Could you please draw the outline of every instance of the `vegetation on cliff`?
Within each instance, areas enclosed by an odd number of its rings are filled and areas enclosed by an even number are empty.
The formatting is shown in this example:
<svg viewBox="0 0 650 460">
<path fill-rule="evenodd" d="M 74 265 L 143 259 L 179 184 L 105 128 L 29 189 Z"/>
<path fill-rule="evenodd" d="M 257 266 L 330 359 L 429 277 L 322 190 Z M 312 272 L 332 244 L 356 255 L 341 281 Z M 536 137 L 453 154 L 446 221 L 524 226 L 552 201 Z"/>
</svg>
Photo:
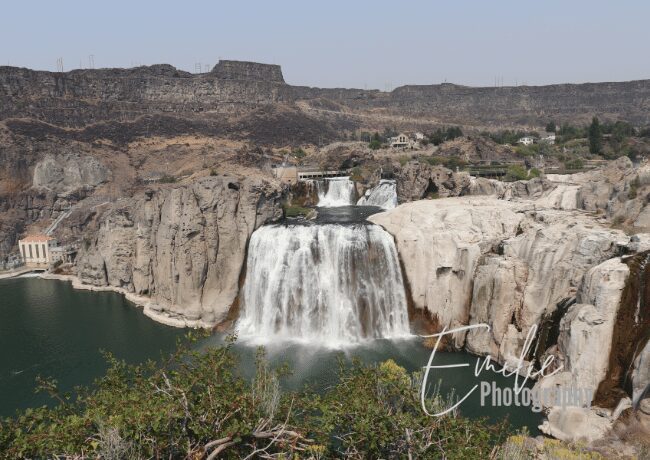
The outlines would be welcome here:
<svg viewBox="0 0 650 460">
<path fill-rule="evenodd" d="M 288 369 L 270 369 L 261 350 L 258 355 L 256 376 L 250 384 L 237 374 L 237 359 L 230 342 L 224 346 L 197 352 L 184 345 L 161 366 L 153 362 L 133 367 L 108 356 L 110 367 L 106 375 L 98 380 L 94 388 L 80 388 L 75 398 L 57 393 L 56 382 L 43 381 L 41 387 L 59 401 L 57 407 L 29 409 L 12 418 L 0 421 L 0 458 L 39 458 L 65 456 L 80 458 L 266 458 L 279 454 L 284 458 L 394 458 L 486 458 L 507 438 L 506 425 L 490 426 L 480 420 L 470 420 L 454 415 L 437 418 L 426 416 L 421 409 L 419 397 L 420 374 L 411 375 L 390 360 L 377 366 L 364 366 L 358 363 L 346 367 L 341 360 L 338 383 L 321 394 L 308 389 L 298 392 L 282 392 L 279 382 Z M 433 411 L 448 403 L 435 393 L 426 403 Z"/>
</svg>

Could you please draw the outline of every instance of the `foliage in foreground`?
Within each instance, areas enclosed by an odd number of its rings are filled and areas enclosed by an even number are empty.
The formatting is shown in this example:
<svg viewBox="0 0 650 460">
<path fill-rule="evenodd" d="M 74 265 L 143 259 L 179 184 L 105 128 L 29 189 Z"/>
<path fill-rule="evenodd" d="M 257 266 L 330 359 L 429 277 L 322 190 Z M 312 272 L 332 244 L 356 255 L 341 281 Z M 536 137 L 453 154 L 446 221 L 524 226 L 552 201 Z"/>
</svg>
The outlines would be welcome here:
<svg viewBox="0 0 650 460">
<path fill-rule="evenodd" d="M 52 382 L 42 384 L 61 402 L 54 408 L 43 407 L 22 412 L 17 417 L 0 421 L 0 458 L 42 458 L 61 457 L 118 459 L 143 458 L 211 459 L 218 458 L 443 458 L 455 459 L 488 458 L 495 455 L 495 447 L 506 440 L 506 425 L 488 426 L 485 422 L 453 416 L 434 418 L 426 416 L 421 409 L 418 392 L 421 375 L 411 375 L 390 360 L 376 366 L 365 366 L 358 363 L 346 367 L 341 361 L 338 383 L 322 393 L 306 390 L 299 392 L 282 392 L 278 383 L 286 369 L 270 370 L 260 350 L 256 375 L 251 384 L 236 373 L 236 356 L 230 344 L 198 353 L 182 346 L 163 366 L 153 362 L 133 367 L 109 356 L 110 368 L 105 376 L 97 381 L 94 389 L 79 389 L 78 398 L 58 394 Z M 432 411 L 446 404 L 436 392 L 427 402 Z"/>
</svg>

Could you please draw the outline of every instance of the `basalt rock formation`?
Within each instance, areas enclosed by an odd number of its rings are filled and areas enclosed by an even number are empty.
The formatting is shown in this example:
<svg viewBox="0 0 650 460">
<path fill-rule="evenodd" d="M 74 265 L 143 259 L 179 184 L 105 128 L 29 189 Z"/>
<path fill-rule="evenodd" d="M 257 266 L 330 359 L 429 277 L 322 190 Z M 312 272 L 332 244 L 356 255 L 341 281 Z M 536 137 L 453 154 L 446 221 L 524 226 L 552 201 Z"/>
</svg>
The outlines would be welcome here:
<svg viewBox="0 0 650 460">
<path fill-rule="evenodd" d="M 387 114 L 418 117 L 432 117 L 447 123 L 541 124 L 549 119 L 560 121 L 585 121 L 595 114 L 617 119 L 624 117 L 631 122 L 646 125 L 650 120 L 648 102 L 650 95 L 650 80 L 615 83 L 600 83 L 488 88 L 475 88 L 451 84 L 402 86 L 388 93 L 375 90 L 310 88 L 285 84 L 280 66 L 236 61 L 221 61 L 209 73 L 193 74 L 176 69 L 168 64 L 128 69 L 75 70 L 68 72 L 49 72 L 10 67 L 0 67 L 0 120 L 11 118 L 33 118 L 59 125 L 79 127 L 102 120 L 132 120 L 142 115 L 173 114 L 184 117 L 213 113 L 237 113 L 270 104 L 302 102 L 308 112 L 322 116 L 348 116 L 350 112 L 370 112 L 383 109 Z"/>
<path fill-rule="evenodd" d="M 188 325 L 213 325 L 223 320 L 238 294 L 240 274 L 245 260 L 247 243 L 252 232 L 263 224 L 281 217 L 282 190 L 275 183 L 253 178 L 240 179 L 226 176 L 204 177 L 190 185 L 166 187 L 147 191 L 132 200 L 117 201 L 104 215 L 97 231 L 88 236 L 82 245 L 77 264 L 77 276 L 81 282 L 90 286 L 119 288 L 131 293 L 151 299 L 152 314 Z"/>
</svg>

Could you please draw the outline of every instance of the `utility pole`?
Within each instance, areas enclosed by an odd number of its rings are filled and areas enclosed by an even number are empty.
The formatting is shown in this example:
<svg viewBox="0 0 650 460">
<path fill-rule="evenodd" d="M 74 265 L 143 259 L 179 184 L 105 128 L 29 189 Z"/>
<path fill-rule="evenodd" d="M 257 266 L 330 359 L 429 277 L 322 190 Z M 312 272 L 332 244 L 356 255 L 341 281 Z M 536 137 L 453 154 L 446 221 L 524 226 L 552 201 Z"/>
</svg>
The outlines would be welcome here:
<svg viewBox="0 0 650 460">
<path fill-rule="evenodd" d="M 62 73 L 63 71 L 63 59 L 64 58 L 60 57 L 58 58 L 57 59 L 57 71 Z"/>
<path fill-rule="evenodd" d="M 94 55 L 92 54 L 88 56 L 89 67 L 90 69 L 94 69 Z"/>
<path fill-rule="evenodd" d="M 202 70 L 202 64 L 200 62 L 196 62 L 194 66 L 194 73 L 200 74 Z"/>
</svg>

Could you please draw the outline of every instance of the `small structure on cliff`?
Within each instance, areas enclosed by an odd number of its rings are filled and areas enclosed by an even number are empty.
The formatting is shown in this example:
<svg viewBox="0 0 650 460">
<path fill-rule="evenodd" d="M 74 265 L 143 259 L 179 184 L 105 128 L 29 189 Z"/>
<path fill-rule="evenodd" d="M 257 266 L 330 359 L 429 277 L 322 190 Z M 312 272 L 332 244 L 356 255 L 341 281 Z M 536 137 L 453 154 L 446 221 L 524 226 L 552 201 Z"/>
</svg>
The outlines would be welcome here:
<svg viewBox="0 0 650 460">
<path fill-rule="evenodd" d="M 37 234 L 35 235 L 29 235 L 19 241 L 20 252 L 25 265 L 29 267 L 40 268 L 47 268 L 52 261 L 52 251 L 57 245 L 56 239 L 46 235 Z"/>
</svg>

